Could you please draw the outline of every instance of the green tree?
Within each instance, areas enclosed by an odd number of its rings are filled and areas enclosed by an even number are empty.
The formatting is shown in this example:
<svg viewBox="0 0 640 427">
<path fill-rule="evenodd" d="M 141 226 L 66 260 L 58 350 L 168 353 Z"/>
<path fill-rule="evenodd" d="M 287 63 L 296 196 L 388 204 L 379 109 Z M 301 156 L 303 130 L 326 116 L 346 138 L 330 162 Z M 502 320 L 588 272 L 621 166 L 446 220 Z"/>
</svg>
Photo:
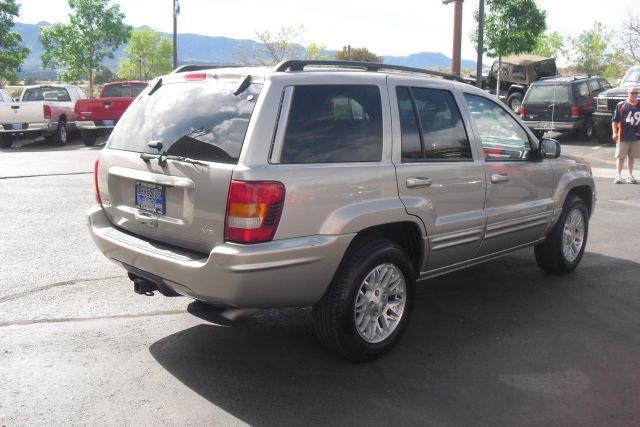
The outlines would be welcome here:
<svg viewBox="0 0 640 427">
<path fill-rule="evenodd" d="M 121 79 L 130 80 L 140 79 L 145 80 L 150 80 L 160 75 L 167 74 L 172 70 L 173 53 L 173 45 L 171 40 L 167 36 L 163 36 L 153 29 L 146 28 L 134 30 L 131 34 L 129 42 L 125 50 L 126 57 L 120 61 L 118 75 Z"/>
<path fill-rule="evenodd" d="M 336 60 L 345 60 L 367 62 L 375 62 L 379 63 L 383 62 L 383 58 L 370 51 L 366 47 L 357 48 L 343 47 L 341 51 L 336 52 L 334 56 Z"/>
<path fill-rule="evenodd" d="M 18 16 L 20 7 L 15 0 L 0 0 L 0 87 L 6 81 L 15 80 L 17 72 L 20 70 L 20 66 L 29 53 L 29 49 L 21 45 L 22 39 L 21 35 L 15 31 L 11 31 L 14 25 L 14 19 Z"/>
<path fill-rule="evenodd" d="M 568 52 L 567 48 L 565 46 L 565 39 L 558 31 L 552 31 L 554 32 L 549 32 L 542 35 L 538 38 L 534 49 L 530 53 L 541 56 L 557 58 L 560 56 L 566 56 Z"/>
<path fill-rule="evenodd" d="M 94 83 L 98 84 L 102 84 L 107 83 L 114 81 L 115 77 L 116 77 L 112 71 L 107 67 L 106 66 L 102 66 L 100 70 L 96 72 L 94 80 Z"/>
<path fill-rule="evenodd" d="M 572 49 L 577 72 L 584 73 L 591 75 L 604 75 L 608 73 L 610 78 L 618 72 L 617 69 L 622 68 L 626 65 L 625 56 L 623 52 L 613 41 L 613 33 L 606 28 L 602 23 L 596 21 L 591 29 L 583 31 L 576 37 L 571 39 Z"/>
<path fill-rule="evenodd" d="M 640 16 L 635 16 L 629 13 L 628 19 L 624 22 L 623 29 L 623 42 L 628 54 L 629 59 L 636 63 L 640 63 Z"/>
<path fill-rule="evenodd" d="M 503 56 L 523 54 L 535 48 L 538 38 L 546 30 L 546 12 L 539 9 L 535 0 L 487 0 L 487 12 L 485 17 L 484 36 L 484 49 L 490 57 L 498 58 L 498 69 L 501 69 Z M 499 94 L 500 80 L 500 73 L 497 73 L 497 82 L 496 93 Z M 472 38 L 477 41 L 477 34 L 473 33 Z M 479 18 L 475 13 L 476 24 Z"/>
<path fill-rule="evenodd" d="M 329 55 L 322 53 L 327 50 L 325 45 L 313 43 L 307 44 L 305 55 L 305 59 L 316 60 L 325 60 L 329 59 Z"/>
<path fill-rule="evenodd" d="M 131 31 L 131 27 L 123 23 L 124 15 L 120 10 L 119 5 L 111 5 L 109 0 L 68 0 L 70 11 L 68 24 L 57 24 L 41 29 L 40 40 L 43 49 L 42 60 L 44 68 L 52 68 L 61 67 L 65 70 L 59 74 L 64 81 L 77 80 L 86 77 L 89 81 L 89 97 L 93 94 L 94 73 L 101 65 L 103 60 L 114 57 L 114 52 L 117 48 L 128 40 Z"/>
</svg>

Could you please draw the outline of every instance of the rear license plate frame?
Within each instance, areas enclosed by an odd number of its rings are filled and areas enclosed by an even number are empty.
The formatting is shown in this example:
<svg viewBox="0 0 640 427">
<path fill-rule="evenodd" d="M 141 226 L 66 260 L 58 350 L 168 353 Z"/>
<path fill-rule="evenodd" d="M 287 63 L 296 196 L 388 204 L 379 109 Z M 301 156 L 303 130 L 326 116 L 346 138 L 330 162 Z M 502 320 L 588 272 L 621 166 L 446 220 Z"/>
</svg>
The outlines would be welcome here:
<svg viewBox="0 0 640 427">
<path fill-rule="evenodd" d="M 11 125 L 11 129 L 14 130 L 23 130 L 23 124 L 19 123 L 21 124 L 15 124 L 15 123 Z"/>
<path fill-rule="evenodd" d="M 162 185 L 140 181 L 135 181 L 134 200 L 136 208 L 147 212 L 151 212 L 160 215 L 164 215 L 166 212 L 166 187 Z"/>
</svg>

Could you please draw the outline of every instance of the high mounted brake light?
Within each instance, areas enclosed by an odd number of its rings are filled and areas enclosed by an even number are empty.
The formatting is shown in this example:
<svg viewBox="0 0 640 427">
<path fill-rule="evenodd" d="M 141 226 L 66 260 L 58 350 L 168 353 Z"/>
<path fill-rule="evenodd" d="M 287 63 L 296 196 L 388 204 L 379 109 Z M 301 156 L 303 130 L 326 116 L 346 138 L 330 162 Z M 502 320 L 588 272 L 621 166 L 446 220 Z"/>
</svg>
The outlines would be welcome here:
<svg viewBox="0 0 640 427">
<path fill-rule="evenodd" d="M 190 81 L 197 81 L 204 80 L 207 78 L 207 74 L 205 73 L 189 73 L 184 76 L 185 80 Z"/>
<path fill-rule="evenodd" d="M 278 225 L 284 203 L 285 189 L 283 184 L 278 182 L 262 182 L 232 181 L 229 191 L 225 225 L 225 240 L 230 242 L 243 243 L 258 243 L 272 240 Z"/>
</svg>

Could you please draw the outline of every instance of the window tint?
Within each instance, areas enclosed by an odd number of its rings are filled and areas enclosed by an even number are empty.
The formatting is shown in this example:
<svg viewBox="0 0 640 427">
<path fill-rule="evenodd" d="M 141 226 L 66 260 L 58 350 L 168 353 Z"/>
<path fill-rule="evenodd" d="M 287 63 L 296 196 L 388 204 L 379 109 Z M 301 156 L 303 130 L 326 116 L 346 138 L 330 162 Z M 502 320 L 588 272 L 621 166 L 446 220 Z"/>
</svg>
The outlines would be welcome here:
<svg viewBox="0 0 640 427">
<path fill-rule="evenodd" d="M 472 118 L 475 122 L 481 137 L 482 146 L 487 160 L 521 160 L 526 159 L 530 150 L 530 146 L 527 134 L 517 122 L 504 109 L 494 102 L 486 98 L 465 93 L 464 96 L 468 104 L 471 111 Z"/>
<path fill-rule="evenodd" d="M 605 79 L 600 79 L 599 81 L 601 86 L 604 90 L 609 89 L 612 87 L 610 83 Z"/>
<path fill-rule="evenodd" d="M 531 86 L 527 93 L 524 102 L 527 103 L 545 103 L 554 102 L 557 104 L 570 102 L 570 85 L 554 84 L 540 84 Z"/>
<path fill-rule="evenodd" d="M 131 104 L 113 131 L 107 143 L 108 148 L 139 152 L 157 153 L 147 145 L 151 141 L 160 141 L 164 152 L 169 155 L 185 156 L 201 160 L 225 163 L 237 163 L 251 116 L 262 85 L 253 83 L 243 92 L 237 96 L 233 94 L 236 84 L 231 82 L 219 82 L 207 80 L 202 82 L 173 83 L 161 85 L 152 95 L 144 96 Z"/>
<path fill-rule="evenodd" d="M 577 83 L 579 84 L 575 85 L 576 95 L 579 101 L 588 98 L 589 94 L 588 84 L 585 82 L 582 83 Z"/>
<path fill-rule="evenodd" d="M 55 87 L 40 87 L 36 88 L 27 89 L 25 93 L 22 101 L 41 101 L 45 100 L 64 102 L 70 102 L 71 100 L 69 94 L 65 88 Z"/>
<path fill-rule="evenodd" d="M 596 92 L 600 90 L 600 85 L 598 81 L 599 80 L 591 80 L 589 82 L 588 81 L 589 87 L 592 92 Z"/>
<path fill-rule="evenodd" d="M 522 80 L 526 80 L 525 67 L 521 65 L 515 65 L 513 66 L 512 75 L 513 79 Z"/>
<path fill-rule="evenodd" d="M 402 133 L 402 150 L 403 160 L 409 160 L 421 159 L 432 160 L 471 159 L 472 157 L 469 141 L 457 106 L 451 92 L 444 90 L 420 88 L 412 88 L 398 87 L 398 94 Z M 419 116 L 417 121 L 413 110 L 414 104 Z M 421 128 L 423 134 L 417 132 Z M 422 142 L 422 146 L 415 146 Z"/>
<path fill-rule="evenodd" d="M 147 85 L 112 85 L 104 88 L 102 97 L 129 97 L 134 98 L 138 96 Z"/>
<path fill-rule="evenodd" d="M 382 150 L 382 110 L 379 87 L 369 85 L 310 85 L 295 87 L 280 160 L 283 163 L 327 163 L 350 162 L 369 162 L 381 160 Z"/>
</svg>

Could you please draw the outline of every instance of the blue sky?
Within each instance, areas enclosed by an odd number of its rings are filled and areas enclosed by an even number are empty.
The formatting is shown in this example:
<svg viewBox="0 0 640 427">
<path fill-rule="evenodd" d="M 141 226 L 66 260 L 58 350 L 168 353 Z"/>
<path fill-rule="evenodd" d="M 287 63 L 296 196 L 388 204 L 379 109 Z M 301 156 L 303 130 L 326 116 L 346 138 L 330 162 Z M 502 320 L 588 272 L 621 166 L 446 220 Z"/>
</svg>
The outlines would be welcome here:
<svg viewBox="0 0 640 427">
<path fill-rule="evenodd" d="M 255 31 L 274 30 L 286 25 L 305 25 L 303 44 L 314 42 L 324 44 L 330 49 L 338 49 L 347 44 L 357 47 L 364 46 L 378 54 L 389 55 L 404 55 L 423 51 L 442 52 L 451 57 L 453 5 L 443 5 L 441 0 L 371 0 L 367 1 L 339 0 L 309 1 L 305 0 L 180 0 L 181 8 L 178 31 L 215 36 L 225 36 L 235 38 L 254 38 Z M 548 29 L 557 31 L 566 36 L 575 36 L 598 20 L 614 30 L 631 12 L 640 15 L 640 0 L 617 0 L 610 2 L 603 0 L 538 0 L 538 5 L 548 13 Z M 147 25 L 163 32 L 172 32 L 172 0 L 117 0 L 127 17 L 126 22 L 135 26 Z M 20 22 L 34 23 L 45 20 L 49 22 L 65 22 L 69 9 L 66 0 L 19 0 L 21 11 Z M 472 14 L 479 0 L 465 0 L 464 6 L 462 54 L 465 59 L 475 59 L 475 53 L 469 37 L 473 21 Z M 607 8 L 613 2 L 615 7 Z"/>
</svg>

